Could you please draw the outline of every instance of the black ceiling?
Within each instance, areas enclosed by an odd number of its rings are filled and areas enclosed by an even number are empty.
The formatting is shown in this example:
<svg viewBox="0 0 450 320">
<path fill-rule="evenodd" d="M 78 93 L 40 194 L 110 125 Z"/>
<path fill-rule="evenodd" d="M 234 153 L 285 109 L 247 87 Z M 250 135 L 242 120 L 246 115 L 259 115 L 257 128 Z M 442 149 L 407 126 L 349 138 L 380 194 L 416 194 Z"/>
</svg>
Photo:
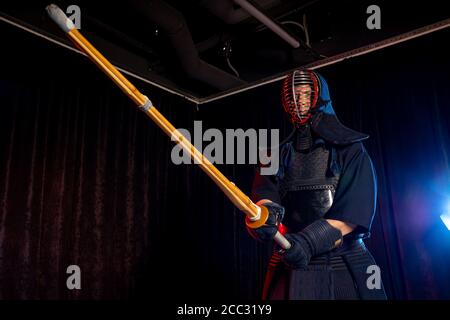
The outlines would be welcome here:
<svg viewBox="0 0 450 320">
<path fill-rule="evenodd" d="M 230 0 L 167 1 L 154 1 L 136 0 L 124 2 L 102 2 L 69 0 L 54 2 L 64 10 L 69 5 L 77 4 L 81 10 L 81 31 L 111 61 L 122 68 L 153 82 L 195 99 L 203 98 L 247 85 L 300 66 L 422 27 L 450 17 L 442 1 L 427 1 L 427 6 L 417 6 L 408 1 L 355 1 L 349 0 L 337 1 L 315 0 L 252 0 L 252 4 L 273 20 L 301 43 L 299 48 L 294 48 Z M 61 31 L 47 17 L 45 11 L 46 2 L 26 4 L 17 1 L 9 5 L 1 5 L 2 16 L 12 18 L 52 37 L 68 43 Z M 366 27 L 367 7 L 373 3 L 381 8 L 381 30 L 370 30 Z M 181 29 L 180 21 L 185 23 L 186 29 L 181 38 L 171 37 L 166 33 Z M 306 18 L 308 39 L 301 28 Z M 194 77 L 189 73 L 204 72 L 206 77 Z M 198 55 L 198 59 L 192 63 L 184 58 Z M 204 64 L 202 70 L 196 69 L 198 61 Z M 304 45 L 309 40 L 310 49 Z M 215 73 L 210 80 L 210 72 Z"/>
</svg>

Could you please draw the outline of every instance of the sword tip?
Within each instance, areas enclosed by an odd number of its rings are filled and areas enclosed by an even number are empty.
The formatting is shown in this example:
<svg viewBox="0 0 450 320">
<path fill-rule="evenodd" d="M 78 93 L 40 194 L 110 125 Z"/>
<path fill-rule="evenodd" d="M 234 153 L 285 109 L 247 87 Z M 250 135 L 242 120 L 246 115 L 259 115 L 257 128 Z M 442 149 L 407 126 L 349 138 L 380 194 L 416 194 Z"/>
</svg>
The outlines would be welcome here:
<svg viewBox="0 0 450 320">
<path fill-rule="evenodd" d="M 46 7 L 46 10 L 51 19 L 66 33 L 75 28 L 74 24 L 58 6 L 54 4 L 51 4 Z"/>
</svg>

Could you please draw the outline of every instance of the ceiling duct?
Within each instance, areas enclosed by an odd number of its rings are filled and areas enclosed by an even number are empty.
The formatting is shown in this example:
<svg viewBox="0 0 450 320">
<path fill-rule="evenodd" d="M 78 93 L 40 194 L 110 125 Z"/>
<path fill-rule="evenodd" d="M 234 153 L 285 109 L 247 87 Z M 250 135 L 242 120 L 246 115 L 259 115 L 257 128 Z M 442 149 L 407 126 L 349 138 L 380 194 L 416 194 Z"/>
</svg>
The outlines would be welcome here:
<svg viewBox="0 0 450 320">
<path fill-rule="evenodd" d="M 165 34 L 169 38 L 171 45 L 179 60 L 183 70 L 189 77 L 210 85 L 221 90 L 225 90 L 245 84 L 242 80 L 200 59 L 198 52 L 192 39 L 192 37 L 183 15 L 177 10 L 165 2 L 160 0 L 133 0 L 132 2 L 135 8 L 149 21 L 157 25 Z"/>
</svg>

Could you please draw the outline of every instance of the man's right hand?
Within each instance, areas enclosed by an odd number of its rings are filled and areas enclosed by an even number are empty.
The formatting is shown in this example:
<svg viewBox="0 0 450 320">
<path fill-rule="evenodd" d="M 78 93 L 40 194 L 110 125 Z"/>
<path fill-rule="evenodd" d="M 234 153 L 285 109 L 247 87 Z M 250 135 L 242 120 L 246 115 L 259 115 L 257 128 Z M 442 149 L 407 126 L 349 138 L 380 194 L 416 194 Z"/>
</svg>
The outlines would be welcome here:
<svg viewBox="0 0 450 320">
<path fill-rule="evenodd" d="M 262 202 L 261 201 L 256 203 L 267 208 L 269 212 L 268 218 L 265 224 L 258 228 L 251 228 L 247 226 L 247 230 L 252 237 L 260 242 L 265 242 L 273 240 L 274 237 L 283 218 L 285 210 L 282 206 L 276 203 L 269 201 Z"/>
</svg>

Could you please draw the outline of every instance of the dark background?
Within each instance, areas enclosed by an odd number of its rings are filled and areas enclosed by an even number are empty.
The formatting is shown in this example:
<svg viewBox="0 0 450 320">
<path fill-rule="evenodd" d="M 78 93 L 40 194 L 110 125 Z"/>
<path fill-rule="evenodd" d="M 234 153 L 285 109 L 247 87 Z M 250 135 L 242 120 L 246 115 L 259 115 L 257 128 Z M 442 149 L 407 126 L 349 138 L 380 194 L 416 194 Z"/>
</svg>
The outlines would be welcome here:
<svg viewBox="0 0 450 320">
<path fill-rule="evenodd" d="M 2 48 L 0 82 L 0 299 L 146 299 L 153 297 L 183 301 L 223 301 L 227 299 L 259 299 L 269 249 L 257 244 L 246 234 L 243 217 L 200 169 L 193 165 L 173 165 L 170 158 L 172 142 L 145 116 L 87 59 L 8 26 L 2 26 L 2 37 L 8 45 Z M 444 30 L 319 70 L 328 81 L 335 108 L 340 120 L 350 127 L 370 134 L 371 138 L 365 144 L 377 168 L 379 192 L 377 213 L 368 245 L 380 266 L 389 299 L 450 299 L 450 234 L 439 218 L 450 195 L 450 127 L 450 51 L 446 45 L 450 32 Z M 136 81 L 137 87 L 151 98 L 160 111 L 177 127 L 192 128 L 194 120 L 203 120 L 203 128 L 280 128 L 283 133 L 290 130 L 284 119 L 279 97 L 280 83 L 271 84 L 209 104 L 197 106 Z M 222 165 L 218 167 L 245 192 L 249 194 L 253 173 L 252 165 Z M 66 289 L 66 267 L 78 264 L 82 272 L 82 289 L 70 291 Z"/>
</svg>

